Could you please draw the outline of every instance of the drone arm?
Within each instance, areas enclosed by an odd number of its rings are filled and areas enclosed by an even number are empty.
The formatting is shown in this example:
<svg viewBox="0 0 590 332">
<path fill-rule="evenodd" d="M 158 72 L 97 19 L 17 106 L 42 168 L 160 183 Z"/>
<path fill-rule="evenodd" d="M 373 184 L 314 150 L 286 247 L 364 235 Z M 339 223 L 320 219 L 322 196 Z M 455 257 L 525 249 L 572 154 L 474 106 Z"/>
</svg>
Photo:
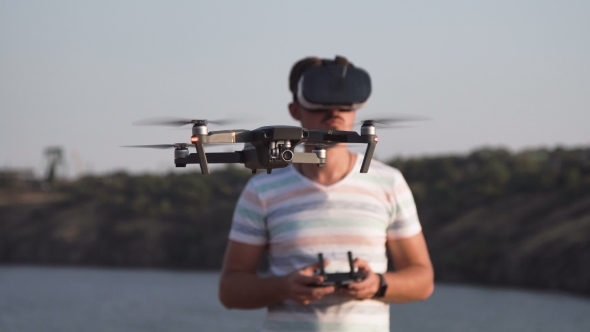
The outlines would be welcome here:
<svg viewBox="0 0 590 332">
<path fill-rule="evenodd" d="M 365 153 L 364 156 L 360 172 L 363 173 L 367 173 L 371 162 L 372 158 L 377 142 L 377 141 L 372 140 L 367 144 L 367 148 Z"/>
<path fill-rule="evenodd" d="M 199 162 L 202 174 L 210 174 L 208 167 L 207 155 L 204 151 L 203 142 L 199 141 L 195 143 L 195 144 L 198 156 L 204 156 L 201 158 L 199 158 Z"/>
<path fill-rule="evenodd" d="M 245 130 L 227 130 L 225 131 L 217 131 L 211 132 L 207 135 L 202 135 L 201 139 L 203 143 L 240 143 L 251 142 L 253 139 L 253 135 L 251 131 Z"/>
<path fill-rule="evenodd" d="M 356 132 L 331 130 L 327 131 L 323 130 L 310 130 L 307 142 L 320 143 L 367 143 L 367 148 L 363 160 L 360 172 L 363 173 L 367 173 L 369 168 L 370 164 L 378 139 L 374 132 L 371 132 L 360 135 Z"/>
<path fill-rule="evenodd" d="M 208 162 L 213 164 L 220 163 L 244 163 L 244 157 L 242 151 L 237 151 L 233 152 L 206 153 L 205 155 Z M 195 164 L 200 163 L 200 154 L 196 153 L 191 153 L 186 159 L 186 164 Z"/>
<path fill-rule="evenodd" d="M 332 143 L 367 143 L 369 138 L 365 135 L 359 135 L 357 132 L 351 131 L 325 130 L 309 130 L 309 136 L 307 142 L 327 144 Z"/>
<path fill-rule="evenodd" d="M 320 164 L 321 162 L 320 158 L 318 157 L 316 153 L 295 152 L 292 161 L 292 163 L 297 163 L 316 164 Z"/>
</svg>

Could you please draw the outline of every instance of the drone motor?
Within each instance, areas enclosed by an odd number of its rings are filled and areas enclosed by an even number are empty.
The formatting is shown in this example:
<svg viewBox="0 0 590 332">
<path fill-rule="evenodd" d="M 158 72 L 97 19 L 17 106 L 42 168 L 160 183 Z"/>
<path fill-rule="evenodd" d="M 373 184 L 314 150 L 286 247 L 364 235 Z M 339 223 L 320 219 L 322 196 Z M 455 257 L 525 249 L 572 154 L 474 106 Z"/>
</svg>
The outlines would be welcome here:
<svg viewBox="0 0 590 332">
<path fill-rule="evenodd" d="M 321 146 L 316 146 L 312 151 L 312 153 L 315 153 L 320 162 L 316 165 L 318 165 L 318 167 L 323 167 L 325 166 L 326 158 L 326 151 L 325 147 Z"/>
<path fill-rule="evenodd" d="M 364 121 L 361 127 L 361 135 L 376 135 L 376 129 L 374 123 L 371 121 Z"/>
<path fill-rule="evenodd" d="M 208 133 L 208 129 L 205 123 L 201 123 L 198 122 L 194 124 L 192 128 L 192 134 L 193 136 L 202 135 L 207 135 Z"/>
<path fill-rule="evenodd" d="M 174 150 L 174 158 L 176 159 L 180 159 L 188 157 L 189 153 L 189 152 L 188 148 L 184 147 L 179 147 Z"/>
</svg>

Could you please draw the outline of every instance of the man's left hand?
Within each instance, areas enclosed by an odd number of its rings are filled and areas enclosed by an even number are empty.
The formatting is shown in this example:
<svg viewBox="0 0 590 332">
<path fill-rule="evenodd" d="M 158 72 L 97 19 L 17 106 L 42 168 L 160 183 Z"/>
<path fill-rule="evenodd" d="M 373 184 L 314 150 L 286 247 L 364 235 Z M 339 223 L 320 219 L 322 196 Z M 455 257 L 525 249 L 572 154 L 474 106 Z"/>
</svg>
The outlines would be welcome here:
<svg viewBox="0 0 590 332">
<path fill-rule="evenodd" d="M 356 258 L 354 262 L 354 266 L 357 267 L 359 272 L 362 273 L 365 277 L 362 281 L 350 284 L 349 284 L 347 288 L 343 288 L 337 289 L 339 293 L 348 295 L 358 300 L 369 299 L 373 298 L 379 289 L 380 285 L 380 277 L 375 273 L 371 269 L 368 263 L 364 260 Z"/>
</svg>

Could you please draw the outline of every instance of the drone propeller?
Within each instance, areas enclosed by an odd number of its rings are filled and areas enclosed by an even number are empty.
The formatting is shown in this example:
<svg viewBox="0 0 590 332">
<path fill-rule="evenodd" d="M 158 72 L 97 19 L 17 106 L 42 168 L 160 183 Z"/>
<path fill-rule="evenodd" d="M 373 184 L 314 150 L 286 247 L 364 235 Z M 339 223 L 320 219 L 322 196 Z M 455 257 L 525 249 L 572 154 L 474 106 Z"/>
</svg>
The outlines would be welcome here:
<svg viewBox="0 0 590 332">
<path fill-rule="evenodd" d="M 179 148 L 186 148 L 194 146 L 192 143 L 176 143 L 174 144 L 166 144 L 146 145 L 135 145 L 123 146 L 121 147 L 136 148 L 151 148 L 158 149 Z"/>
<path fill-rule="evenodd" d="M 181 118 L 171 117 L 158 117 L 154 118 L 149 118 L 140 120 L 133 122 L 133 125 L 141 126 L 150 125 L 173 126 L 177 127 L 182 126 L 189 124 L 198 124 L 207 125 L 208 123 L 220 125 L 224 125 L 233 123 L 237 122 L 235 120 L 223 119 L 216 120 L 196 119 Z"/>
<path fill-rule="evenodd" d="M 144 145 L 133 145 L 123 146 L 121 147 L 136 148 L 150 148 L 159 149 L 178 148 L 182 148 L 195 147 L 194 143 L 176 143 L 174 144 L 166 144 Z M 231 143 L 206 143 L 203 145 L 212 146 L 221 146 L 234 145 Z"/>
<path fill-rule="evenodd" d="M 371 119 L 364 119 L 356 124 L 369 125 L 376 125 L 381 128 L 399 128 L 412 127 L 410 126 L 401 126 L 397 124 L 402 122 L 419 121 L 423 121 L 431 119 L 427 117 L 408 115 L 406 116 L 386 117 Z"/>
</svg>

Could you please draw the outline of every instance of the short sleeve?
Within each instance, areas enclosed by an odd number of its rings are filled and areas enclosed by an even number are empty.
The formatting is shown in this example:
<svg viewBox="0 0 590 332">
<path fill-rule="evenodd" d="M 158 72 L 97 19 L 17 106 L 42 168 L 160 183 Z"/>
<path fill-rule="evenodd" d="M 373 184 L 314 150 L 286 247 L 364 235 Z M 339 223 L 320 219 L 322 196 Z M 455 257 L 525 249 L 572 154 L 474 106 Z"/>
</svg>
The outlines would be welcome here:
<svg viewBox="0 0 590 332">
<path fill-rule="evenodd" d="M 235 209 L 233 216 L 232 224 L 229 236 L 229 239 L 239 242 L 256 245 L 266 244 L 268 240 L 268 235 L 265 223 L 265 219 L 264 208 L 255 187 L 254 181 L 250 180 L 242 192 Z"/>
<path fill-rule="evenodd" d="M 398 239 L 411 237 L 421 232 L 422 228 L 420 224 L 414 199 L 409 186 L 400 171 L 397 171 L 396 173 L 393 191 L 392 210 L 390 223 L 387 230 L 387 237 L 391 239 Z"/>
</svg>

